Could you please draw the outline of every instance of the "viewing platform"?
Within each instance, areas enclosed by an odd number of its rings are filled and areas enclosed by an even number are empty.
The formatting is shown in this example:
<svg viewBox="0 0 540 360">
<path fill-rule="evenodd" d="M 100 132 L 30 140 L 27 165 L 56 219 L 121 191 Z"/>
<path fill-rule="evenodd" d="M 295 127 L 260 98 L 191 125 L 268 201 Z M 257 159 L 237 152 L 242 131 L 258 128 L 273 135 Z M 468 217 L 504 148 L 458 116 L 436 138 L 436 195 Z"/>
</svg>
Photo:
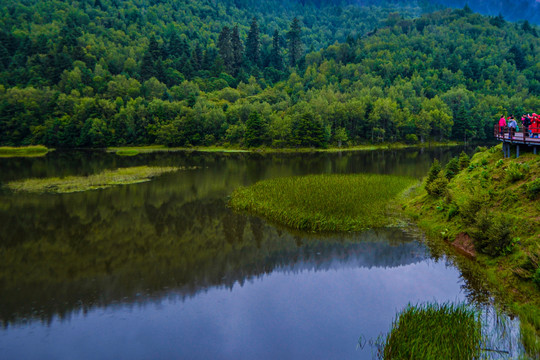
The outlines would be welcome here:
<svg viewBox="0 0 540 360">
<path fill-rule="evenodd" d="M 514 132 L 513 136 L 510 136 L 509 127 L 504 127 L 501 129 L 498 125 L 494 125 L 494 135 L 496 139 L 503 142 L 503 151 L 505 157 L 510 157 L 511 146 L 514 145 L 516 146 L 516 157 L 519 157 L 520 145 L 528 147 L 532 147 L 533 154 L 537 154 L 537 149 L 540 145 L 540 134 L 533 134 L 533 137 L 529 134 L 524 132 L 524 127 L 520 126 L 519 130 Z"/>
</svg>

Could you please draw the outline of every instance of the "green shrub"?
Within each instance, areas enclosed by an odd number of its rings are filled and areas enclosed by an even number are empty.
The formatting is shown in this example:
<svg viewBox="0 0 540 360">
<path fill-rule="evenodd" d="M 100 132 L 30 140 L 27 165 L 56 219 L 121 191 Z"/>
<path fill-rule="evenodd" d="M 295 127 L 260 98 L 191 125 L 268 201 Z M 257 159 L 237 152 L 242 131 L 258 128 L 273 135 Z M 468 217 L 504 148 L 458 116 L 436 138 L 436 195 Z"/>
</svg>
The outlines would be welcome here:
<svg viewBox="0 0 540 360">
<path fill-rule="evenodd" d="M 473 232 L 473 237 L 476 249 L 481 252 L 493 256 L 505 255 L 511 252 L 517 240 L 512 239 L 512 228 L 513 224 L 510 220 L 499 214 L 496 215 L 492 214 L 486 210 L 479 212 L 477 216 L 476 228 Z"/>
<path fill-rule="evenodd" d="M 437 178 L 427 185 L 426 188 L 427 192 L 432 196 L 437 197 L 441 197 L 445 195 L 447 191 L 448 181 L 448 179 L 441 174 L 437 177 Z"/>
<path fill-rule="evenodd" d="M 469 197 L 464 203 L 460 205 L 459 210 L 461 216 L 465 224 L 471 225 L 475 223 L 477 214 L 482 208 L 486 200 L 484 195 L 478 192 L 476 192 Z"/>
<path fill-rule="evenodd" d="M 459 214 L 459 207 L 455 204 L 453 203 L 449 206 L 447 214 L 447 220 L 450 220 L 455 216 Z"/>
<path fill-rule="evenodd" d="M 512 162 L 505 171 L 506 173 L 506 180 L 509 182 L 515 182 L 524 179 L 526 174 L 527 174 L 529 169 L 528 166 L 524 166 L 518 163 L 514 162 Z"/>
<path fill-rule="evenodd" d="M 487 147 L 483 146 L 477 146 L 476 150 L 475 148 L 475 153 L 484 152 L 487 150 Z"/>
<path fill-rule="evenodd" d="M 496 167 L 499 168 L 504 164 L 504 161 L 501 159 L 499 159 L 496 163 Z"/>
<path fill-rule="evenodd" d="M 407 144 L 414 144 L 418 143 L 418 137 L 414 134 L 408 134 L 405 136 L 405 140 Z"/>
<path fill-rule="evenodd" d="M 428 176 L 426 181 L 426 185 L 430 184 L 432 182 L 437 178 L 439 174 L 442 169 L 439 161 L 437 160 L 439 159 L 434 159 L 433 163 L 432 164 L 428 173 Z"/>
<path fill-rule="evenodd" d="M 453 157 L 447 164 L 445 168 L 445 175 L 448 180 L 451 180 L 455 175 L 459 173 L 460 169 L 459 165 L 459 161 L 457 157 Z"/>
<path fill-rule="evenodd" d="M 540 178 L 538 178 L 526 185 L 526 191 L 527 197 L 531 200 L 536 200 L 540 194 Z"/>
<path fill-rule="evenodd" d="M 470 157 L 463 151 L 462 151 L 459 156 L 459 165 L 460 169 L 464 169 L 468 167 L 470 163 Z"/>
</svg>

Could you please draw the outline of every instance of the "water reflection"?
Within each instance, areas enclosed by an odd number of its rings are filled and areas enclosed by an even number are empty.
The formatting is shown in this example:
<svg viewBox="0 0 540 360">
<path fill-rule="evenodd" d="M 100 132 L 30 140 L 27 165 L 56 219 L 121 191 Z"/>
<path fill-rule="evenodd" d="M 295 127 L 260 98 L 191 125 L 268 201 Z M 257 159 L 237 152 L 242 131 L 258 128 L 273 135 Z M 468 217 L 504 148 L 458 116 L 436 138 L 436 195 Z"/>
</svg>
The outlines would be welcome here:
<svg viewBox="0 0 540 360">
<path fill-rule="evenodd" d="M 277 228 L 260 219 L 233 212 L 226 207 L 227 196 L 236 188 L 266 178 L 313 173 L 388 173 L 422 177 L 435 156 L 443 162 L 462 150 L 454 148 L 428 151 L 414 150 L 332 154 L 210 154 L 192 153 L 150 154 L 128 158 L 97 152 L 51 153 L 44 158 L 22 159 L 0 159 L 0 182 L 23 178 L 95 173 L 104 169 L 145 164 L 197 166 L 196 170 L 167 174 L 151 182 L 75 194 L 43 195 L 0 193 L 0 320 L 4 326 L 0 338 L 0 351 L 8 358 L 43 358 L 43 352 L 54 358 L 84 358 L 85 351 L 93 358 L 357 358 L 356 341 L 360 334 L 377 336 L 379 332 L 387 330 L 396 311 L 411 301 L 485 299 L 475 287 L 473 272 L 461 274 L 445 257 L 431 255 L 416 236 L 401 229 L 374 230 L 358 234 L 317 238 Z M 104 344 L 99 350 L 90 346 L 97 343 Z"/>
</svg>

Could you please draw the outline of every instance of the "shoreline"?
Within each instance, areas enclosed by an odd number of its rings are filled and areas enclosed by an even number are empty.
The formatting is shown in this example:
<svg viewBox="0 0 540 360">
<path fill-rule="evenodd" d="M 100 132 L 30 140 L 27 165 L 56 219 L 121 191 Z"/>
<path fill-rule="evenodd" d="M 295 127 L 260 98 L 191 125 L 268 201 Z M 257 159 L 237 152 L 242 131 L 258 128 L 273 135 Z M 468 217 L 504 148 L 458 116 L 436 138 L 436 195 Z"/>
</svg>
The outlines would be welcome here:
<svg viewBox="0 0 540 360">
<path fill-rule="evenodd" d="M 471 160 L 471 167 L 464 169 L 450 181 L 448 187 L 452 201 L 448 203 L 444 195 L 438 198 L 428 194 L 423 184 L 411 188 L 407 197 L 401 200 L 401 212 L 426 235 L 426 244 L 436 252 L 442 252 L 452 257 L 462 273 L 478 274 L 498 305 L 519 316 L 523 343 L 530 354 L 540 353 L 540 287 L 534 283 L 534 268 L 526 273 L 522 268 L 528 257 L 534 258 L 534 247 L 540 236 L 538 229 L 534 224 L 534 214 L 538 214 L 534 207 L 537 200 L 530 200 L 527 208 L 521 208 L 519 201 L 501 206 L 495 196 L 501 196 L 501 186 L 514 196 L 527 185 L 527 178 L 511 183 L 503 177 L 506 170 L 519 161 L 528 161 L 531 165 L 529 172 L 534 172 L 539 161 L 534 158 L 524 156 L 517 159 L 509 159 L 501 160 L 502 154 L 497 153 L 498 147 L 493 151 L 487 150 L 476 154 Z M 492 217 L 501 216 L 512 219 L 523 226 L 512 229 L 512 247 L 508 252 L 497 255 L 489 255 L 477 250 L 472 254 L 464 254 L 461 248 L 467 248 L 474 240 L 474 230 L 477 225 L 465 224 L 459 211 L 466 211 L 465 205 L 480 191 L 495 193 L 481 204 L 489 210 Z M 488 188 L 470 185 L 476 181 Z M 481 217 L 480 211 L 476 217 Z M 459 205 L 456 211 L 455 204 Z"/>
</svg>

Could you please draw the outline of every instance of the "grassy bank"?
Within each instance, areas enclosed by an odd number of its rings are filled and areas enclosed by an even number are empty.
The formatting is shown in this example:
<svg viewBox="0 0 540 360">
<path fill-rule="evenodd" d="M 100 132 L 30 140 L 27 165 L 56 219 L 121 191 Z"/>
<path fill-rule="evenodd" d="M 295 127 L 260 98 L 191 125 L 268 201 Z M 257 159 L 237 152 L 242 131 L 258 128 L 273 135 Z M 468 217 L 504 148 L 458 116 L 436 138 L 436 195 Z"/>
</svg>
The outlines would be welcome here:
<svg viewBox="0 0 540 360">
<path fill-rule="evenodd" d="M 356 231 L 368 228 L 389 225 L 389 220 L 386 214 L 388 202 L 405 189 L 413 184 L 416 180 L 406 177 L 363 174 L 351 175 L 314 175 L 299 177 L 288 177 L 272 179 L 259 182 L 249 187 L 240 188 L 231 193 L 230 206 L 237 210 L 250 212 L 292 228 L 311 231 Z"/>
<path fill-rule="evenodd" d="M 392 325 L 392 329 L 386 338 L 384 345 L 383 358 L 388 360 L 395 359 L 473 359 L 480 358 L 484 341 L 480 316 L 474 309 L 462 304 L 426 304 L 414 306 L 410 305 L 398 314 Z"/>
<path fill-rule="evenodd" d="M 43 156 L 47 154 L 51 150 L 44 146 L 40 145 L 35 146 L 17 147 L 0 147 L 0 157 L 30 157 Z"/>
<path fill-rule="evenodd" d="M 540 163 L 540 156 L 524 153 L 519 159 L 503 159 L 501 145 L 490 149 L 480 149 L 468 163 L 466 158 L 453 160 L 443 169 L 433 165 L 424 187 L 418 188 L 412 198 L 403 206 L 406 211 L 430 237 L 444 240 L 474 257 L 488 283 L 488 287 L 505 306 L 520 316 L 522 340 L 529 354 L 540 354 Z"/>
<path fill-rule="evenodd" d="M 9 189 L 18 192 L 31 192 L 42 193 L 46 192 L 57 193 L 68 193 L 99 189 L 107 188 L 117 185 L 138 183 L 148 181 L 152 178 L 160 175 L 164 173 L 180 170 L 180 168 L 174 167 L 155 167 L 142 166 L 138 167 L 122 168 L 114 170 L 107 170 L 100 173 L 87 176 L 70 176 L 62 178 L 29 179 L 11 182 L 6 185 Z"/>
<path fill-rule="evenodd" d="M 226 153 L 235 152 L 277 153 L 319 152 L 365 151 L 413 148 L 451 146 L 462 145 L 457 142 L 429 142 L 431 143 L 417 144 L 390 143 L 363 145 L 359 145 L 347 147 L 337 147 L 333 146 L 326 148 L 278 148 L 262 147 L 252 148 L 217 146 L 180 147 L 166 147 L 162 145 L 156 145 L 135 147 L 112 147 L 107 149 L 108 152 L 113 152 L 121 156 L 129 156 L 136 155 L 140 153 L 165 152 L 190 151 L 209 152 L 222 152 Z"/>
</svg>

